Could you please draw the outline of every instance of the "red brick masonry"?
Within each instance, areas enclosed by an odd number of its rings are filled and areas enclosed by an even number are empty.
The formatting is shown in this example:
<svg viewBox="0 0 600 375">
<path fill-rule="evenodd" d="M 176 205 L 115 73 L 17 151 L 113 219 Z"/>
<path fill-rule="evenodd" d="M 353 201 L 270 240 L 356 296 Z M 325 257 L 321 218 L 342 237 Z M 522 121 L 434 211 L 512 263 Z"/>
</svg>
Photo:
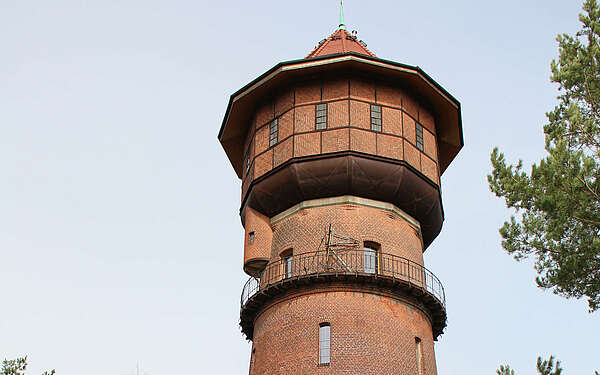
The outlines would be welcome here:
<svg viewBox="0 0 600 375">
<path fill-rule="evenodd" d="M 296 295 L 269 305 L 256 319 L 250 375 L 303 374 L 344 374 L 359 375 L 417 374 L 416 337 L 423 341 L 422 375 L 436 375 L 436 369 L 433 338 L 430 322 L 419 309 L 390 297 L 357 291 L 329 289 Z M 331 324 L 331 364 L 323 366 L 318 364 L 319 324 L 325 322 Z"/>
<path fill-rule="evenodd" d="M 242 199 L 252 180 L 261 176 L 291 158 L 351 150 L 409 162 L 412 167 L 421 172 L 434 183 L 439 184 L 439 169 L 437 163 L 437 149 L 434 118 L 430 110 L 421 105 L 404 91 L 381 83 L 352 78 L 353 79 L 334 79 L 304 82 L 274 96 L 272 100 L 264 103 L 256 110 L 245 145 L 245 155 L 250 156 L 250 167 L 248 172 L 244 171 Z M 371 130 L 370 104 L 382 105 L 382 132 L 375 132 Z M 316 130 L 315 104 L 327 102 L 327 129 Z M 277 144 L 269 147 L 269 125 L 274 118 L 278 118 L 279 131 Z M 423 153 L 416 148 L 415 123 L 420 123 L 423 127 Z"/>
</svg>

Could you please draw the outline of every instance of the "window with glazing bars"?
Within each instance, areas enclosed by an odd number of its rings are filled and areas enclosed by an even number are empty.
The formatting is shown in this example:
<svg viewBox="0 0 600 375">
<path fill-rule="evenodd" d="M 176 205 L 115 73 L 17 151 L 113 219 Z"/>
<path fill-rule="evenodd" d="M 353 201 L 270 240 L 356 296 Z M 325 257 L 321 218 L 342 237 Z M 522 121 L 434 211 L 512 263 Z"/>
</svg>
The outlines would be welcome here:
<svg viewBox="0 0 600 375">
<path fill-rule="evenodd" d="M 281 253 L 281 258 L 283 266 L 284 276 L 284 277 L 288 278 L 292 277 L 293 273 L 293 249 L 288 249 Z"/>
<path fill-rule="evenodd" d="M 246 164 L 245 166 L 245 170 L 247 174 L 250 168 L 250 156 L 251 146 L 248 146 L 248 148 L 246 152 L 245 159 Z"/>
<path fill-rule="evenodd" d="M 327 103 L 316 104 L 316 130 L 320 130 L 328 128 L 327 127 Z"/>
<path fill-rule="evenodd" d="M 363 251 L 363 257 L 364 273 L 377 273 L 378 269 L 378 250 L 380 249 L 380 245 L 374 242 L 369 241 L 365 241 Z"/>
<path fill-rule="evenodd" d="M 416 145 L 419 150 L 422 151 L 424 150 L 423 139 L 423 127 L 421 124 L 417 123 L 416 124 Z"/>
<path fill-rule="evenodd" d="M 287 278 L 291 278 L 293 274 L 293 257 L 291 256 L 289 256 L 284 259 L 285 263 L 285 277 Z"/>
<path fill-rule="evenodd" d="M 278 141 L 278 118 L 275 118 L 270 124 L 270 131 L 269 146 L 274 146 Z"/>
<path fill-rule="evenodd" d="M 377 105 L 371 105 L 371 130 L 379 132 L 383 131 L 382 130 L 382 113 L 381 106 Z"/>
<path fill-rule="evenodd" d="M 330 323 L 321 323 L 319 329 L 319 364 L 330 364 L 330 344 L 331 340 L 330 333 Z"/>
<path fill-rule="evenodd" d="M 363 256 L 364 272 L 367 273 L 376 273 L 377 265 L 376 266 L 377 258 L 377 251 L 373 249 L 365 248 L 363 250 Z"/>
</svg>

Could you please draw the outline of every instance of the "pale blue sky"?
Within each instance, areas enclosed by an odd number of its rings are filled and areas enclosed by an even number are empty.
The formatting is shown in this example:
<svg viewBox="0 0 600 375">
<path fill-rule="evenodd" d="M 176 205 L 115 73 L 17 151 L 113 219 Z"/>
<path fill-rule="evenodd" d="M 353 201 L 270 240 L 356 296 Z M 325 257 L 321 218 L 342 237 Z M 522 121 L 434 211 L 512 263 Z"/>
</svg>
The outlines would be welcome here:
<svg viewBox="0 0 600 375">
<path fill-rule="evenodd" d="M 146 374 L 247 374 L 250 348 L 238 329 L 239 297 L 245 277 L 242 271 L 242 229 L 238 215 L 240 185 L 216 138 L 230 94 L 280 61 L 302 58 L 337 26 L 338 1 L 74 1 L 0 0 L 0 293 L 0 357 L 30 354 L 31 375 L 55 367 L 59 374 L 116 375 L 132 374 L 138 361 Z M 426 265 L 445 283 L 449 325 L 435 348 L 440 375 L 493 374 L 500 363 L 509 362 L 521 375 L 534 373 L 536 356 L 554 354 L 562 360 L 568 375 L 589 374 L 600 367 L 597 344 L 600 331 L 600 313 L 589 315 L 585 301 L 566 300 L 535 288 L 532 263 L 516 263 L 501 250 L 497 229 L 508 214 L 502 202 L 490 195 L 485 178 L 489 170 L 489 152 L 497 144 L 513 159 L 520 154 L 528 163 L 542 156 L 544 113 L 555 106 L 556 87 L 549 82 L 549 61 L 557 55 L 556 33 L 577 31 L 581 1 L 366 1 L 346 0 L 346 21 L 379 57 L 422 67 L 462 103 L 465 147 L 442 177 L 446 220 L 442 233 L 426 253 Z"/>
</svg>

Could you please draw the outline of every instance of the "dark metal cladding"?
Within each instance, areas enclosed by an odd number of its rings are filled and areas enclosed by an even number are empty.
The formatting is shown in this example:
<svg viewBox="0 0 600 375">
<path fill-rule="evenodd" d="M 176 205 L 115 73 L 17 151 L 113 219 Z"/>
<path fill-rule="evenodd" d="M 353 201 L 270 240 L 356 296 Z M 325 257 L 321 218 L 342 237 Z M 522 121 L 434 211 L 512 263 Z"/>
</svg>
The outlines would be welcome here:
<svg viewBox="0 0 600 375">
<path fill-rule="evenodd" d="M 272 217 L 303 201 L 314 199 L 350 195 L 392 203 L 420 222 L 425 250 L 440 232 L 444 218 L 439 187 L 403 161 L 380 158 L 370 155 L 353 152 L 343 152 L 334 154 L 320 155 L 292 160 L 255 180 L 250 187 L 242 206 L 242 218 L 244 207 L 249 206 L 267 216 Z"/>
</svg>

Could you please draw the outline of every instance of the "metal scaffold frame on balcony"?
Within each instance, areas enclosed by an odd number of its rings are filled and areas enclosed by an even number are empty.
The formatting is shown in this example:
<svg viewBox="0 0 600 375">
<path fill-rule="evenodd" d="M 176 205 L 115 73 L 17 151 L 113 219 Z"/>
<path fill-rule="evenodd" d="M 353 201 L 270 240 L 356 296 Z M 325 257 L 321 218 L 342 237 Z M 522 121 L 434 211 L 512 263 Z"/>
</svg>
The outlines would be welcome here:
<svg viewBox="0 0 600 375">
<path fill-rule="evenodd" d="M 330 223 L 326 236 L 327 241 L 326 244 L 326 248 L 327 260 L 331 254 L 343 267 L 347 271 L 351 271 L 347 264 L 341 259 L 336 250 L 345 249 L 355 249 L 360 246 L 360 242 L 356 239 L 343 235 L 334 232 L 332 225 Z"/>
</svg>

